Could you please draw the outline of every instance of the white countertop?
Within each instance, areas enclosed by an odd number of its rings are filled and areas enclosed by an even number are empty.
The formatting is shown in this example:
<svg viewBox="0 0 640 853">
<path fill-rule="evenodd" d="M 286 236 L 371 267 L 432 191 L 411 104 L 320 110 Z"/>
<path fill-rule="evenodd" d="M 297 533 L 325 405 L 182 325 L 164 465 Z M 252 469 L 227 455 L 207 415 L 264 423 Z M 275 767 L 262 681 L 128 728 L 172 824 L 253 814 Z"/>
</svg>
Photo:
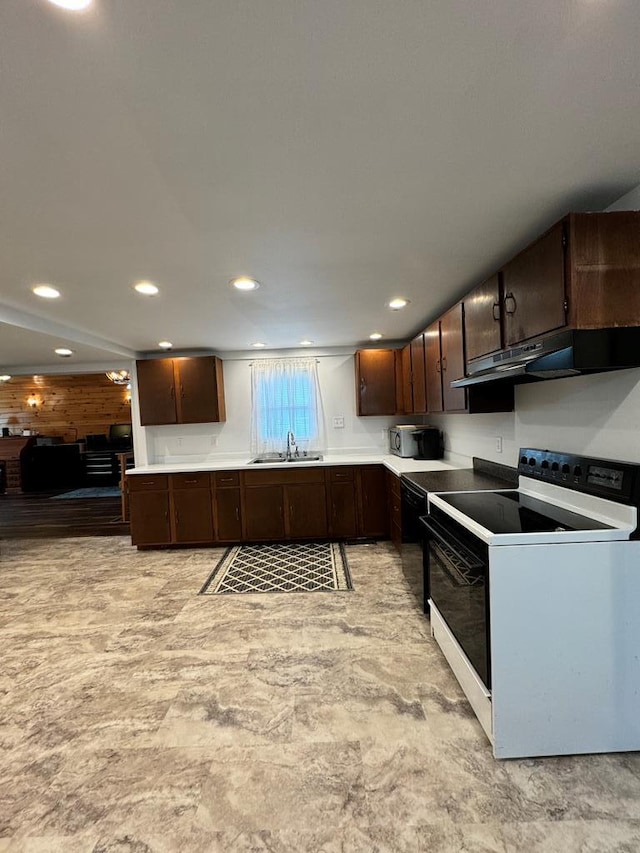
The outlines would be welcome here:
<svg viewBox="0 0 640 853">
<path fill-rule="evenodd" d="M 252 455 L 224 456 L 218 458 L 196 459 L 187 462 L 155 463 L 136 467 L 126 472 L 133 475 L 163 474 L 226 470 L 248 468 L 255 470 L 278 468 L 317 467 L 348 465 L 382 464 L 398 476 L 405 473 L 453 470 L 460 467 L 441 460 L 418 460 L 386 454 L 332 454 L 328 453 L 321 461 L 292 463 L 280 462 L 255 465 L 251 465 Z"/>
</svg>

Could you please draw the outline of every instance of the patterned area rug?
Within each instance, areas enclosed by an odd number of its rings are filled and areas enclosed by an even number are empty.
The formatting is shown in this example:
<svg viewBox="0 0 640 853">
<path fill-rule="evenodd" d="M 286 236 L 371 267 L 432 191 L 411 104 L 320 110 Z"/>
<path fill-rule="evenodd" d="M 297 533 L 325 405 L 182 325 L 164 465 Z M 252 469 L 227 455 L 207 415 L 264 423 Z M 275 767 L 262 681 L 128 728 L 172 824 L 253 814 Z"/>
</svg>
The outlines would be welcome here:
<svg viewBox="0 0 640 853">
<path fill-rule="evenodd" d="M 56 500 L 65 499 L 105 498 L 106 497 L 121 497 L 121 489 L 117 486 L 94 487 L 80 488 L 54 496 L 50 499 Z"/>
<path fill-rule="evenodd" d="M 229 548 L 201 590 L 200 594 L 261 593 L 273 592 L 305 592 L 351 590 L 352 586 L 347 560 L 343 545 L 336 543 L 282 543 L 284 544 L 244 545 Z"/>
</svg>

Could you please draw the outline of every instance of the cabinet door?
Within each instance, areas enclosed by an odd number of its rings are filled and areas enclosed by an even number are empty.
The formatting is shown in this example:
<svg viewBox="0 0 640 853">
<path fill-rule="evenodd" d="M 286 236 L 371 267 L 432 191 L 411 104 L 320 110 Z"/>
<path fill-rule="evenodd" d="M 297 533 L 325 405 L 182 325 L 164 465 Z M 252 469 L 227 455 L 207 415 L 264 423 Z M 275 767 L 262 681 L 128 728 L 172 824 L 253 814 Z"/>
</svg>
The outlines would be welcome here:
<svg viewBox="0 0 640 853">
<path fill-rule="evenodd" d="M 173 541 L 177 543 L 187 543 L 212 542 L 214 538 L 213 533 L 213 520 L 211 496 L 209 489 L 198 488 L 174 490 L 171 494 L 171 501 L 173 521 Z"/>
<path fill-rule="evenodd" d="M 500 275 L 496 274 L 472 291 L 464 300 L 464 331 L 467 363 L 473 359 L 499 351 L 502 346 L 501 321 L 501 310 Z"/>
<path fill-rule="evenodd" d="M 412 385 L 413 413 L 418 414 L 426 413 L 427 409 L 426 373 L 425 354 L 425 338 L 423 333 L 412 340 L 411 345 Z"/>
<path fill-rule="evenodd" d="M 390 538 L 396 548 L 400 553 L 402 546 L 401 496 L 400 478 L 388 470 L 386 474 L 390 532 Z"/>
<path fill-rule="evenodd" d="M 217 369 L 219 360 L 214 356 L 209 357 L 178 358 L 174 359 L 176 367 L 176 382 L 178 419 L 180 423 L 196 423 L 217 422 L 225 418 L 221 418 Z"/>
<path fill-rule="evenodd" d="M 151 359 L 136 361 L 137 382 L 140 416 L 142 426 L 150 425 L 172 424 L 177 422 L 173 359 Z"/>
<path fill-rule="evenodd" d="M 130 491 L 130 521 L 132 545 L 154 545 L 169 544 L 171 540 L 171 528 L 169 518 L 169 491 L 148 491 Z"/>
<path fill-rule="evenodd" d="M 440 332 L 440 321 L 436 321 L 427 328 L 425 335 L 426 381 L 428 411 L 434 413 L 443 411 L 443 401 L 441 367 Z"/>
<path fill-rule="evenodd" d="M 286 499 L 286 531 L 288 538 L 326 538 L 328 534 L 326 503 L 326 490 L 324 484 L 305 484 L 303 485 L 290 485 L 285 487 Z"/>
<path fill-rule="evenodd" d="M 412 373 L 411 356 L 411 344 L 407 344 L 403 349 L 401 353 L 402 398 L 403 401 L 402 412 L 408 414 L 413 413 Z"/>
<path fill-rule="evenodd" d="M 356 382 L 357 414 L 361 416 L 374 415 L 390 415 L 396 413 L 396 359 L 394 350 L 361 350 L 356 353 Z"/>
<path fill-rule="evenodd" d="M 239 488 L 222 488 L 215 491 L 216 540 L 222 542 L 242 542 L 241 499 L 241 492 Z"/>
<path fill-rule="evenodd" d="M 267 485 L 246 488 L 244 492 L 244 509 L 245 539 L 249 541 L 272 540 L 284 539 L 285 535 L 283 494 L 283 487 L 279 485 Z"/>
<path fill-rule="evenodd" d="M 510 346 L 561 327 L 565 325 L 565 290 L 563 224 L 559 222 L 553 229 L 514 258 L 503 270 L 505 346 Z"/>
<path fill-rule="evenodd" d="M 464 411 L 466 407 L 466 390 L 462 388 L 450 388 L 451 381 L 464 377 L 463 307 L 460 302 L 440 319 L 441 343 L 441 365 L 443 400 L 444 411 Z"/>
<path fill-rule="evenodd" d="M 374 466 L 363 466 L 358 469 L 357 476 L 358 498 L 358 534 L 362 536 L 386 536 L 389 531 L 389 517 L 386 490 L 386 484 L 385 469 L 379 465 Z"/>
<path fill-rule="evenodd" d="M 356 501 L 355 483 L 351 482 L 332 482 L 329 487 L 329 520 L 330 532 L 333 537 L 340 538 L 355 537 L 357 534 Z"/>
</svg>

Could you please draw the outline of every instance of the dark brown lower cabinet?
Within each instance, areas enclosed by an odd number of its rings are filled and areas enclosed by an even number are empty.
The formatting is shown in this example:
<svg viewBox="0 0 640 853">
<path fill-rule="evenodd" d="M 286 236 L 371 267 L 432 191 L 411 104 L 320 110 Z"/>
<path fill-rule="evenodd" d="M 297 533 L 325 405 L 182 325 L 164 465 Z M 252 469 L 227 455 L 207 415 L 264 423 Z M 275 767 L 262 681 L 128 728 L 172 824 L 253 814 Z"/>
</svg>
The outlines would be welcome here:
<svg viewBox="0 0 640 853">
<path fill-rule="evenodd" d="M 211 494 L 208 488 L 186 488 L 171 491 L 172 526 L 172 541 L 179 544 L 210 543 L 214 540 L 213 525 L 213 518 L 211 508 Z"/>
<path fill-rule="evenodd" d="M 348 538 L 357 536 L 357 524 L 355 490 L 355 483 L 351 482 L 334 482 L 329 485 L 329 527 L 331 536 L 337 538 Z"/>
<path fill-rule="evenodd" d="M 169 493 L 167 489 L 160 491 L 143 490 L 130 492 L 130 525 L 132 537 L 132 543 L 137 546 L 171 544 L 171 528 L 169 512 Z"/>
<path fill-rule="evenodd" d="M 285 527 L 283 486 L 279 485 L 255 485 L 245 488 L 244 496 L 244 539 L 248 541 L 277 540 L 285 538 Z"/>
<path fill-rule="evenodd" d="M 266 469 L 265 470 L 183 473 L 170 475 L 131 475 L 129 481 L 132 543 L 141 547 L 236 542 L 285 541 L 289 539 L 324 539 L 330 536 L 341 538 L 360 536 L 385 537 L 393 527 L 387 500 L 387 481 L 383 465 Z"/>
<path fill-rule="evenodd" d="M 386 471 L 389 518 L 389 530 L 391 540 L 398 551 L 401 551 L 402 541 L 402 526 L 400 478 L 390 471 Z"/>
<path fill-rule="evenodd" d="M 216 490 L 214 496 L 215 536 L 217 542 L 240 542 L 242 538 L 242 517 L 241 494 L 240 488 L 222 488 Z"/>
<path fill-rule="evenodd" d="M 326 490 L 324 484 L 301 484 L 285 486 L 286 526 L 287 537 L 292 539 L 301 538 L 326 538 L 328 534 L 326 503 Z"/>
<path fill-rule="evenodd" d="M 381 465 L 370 465 L 357 468 L 356 482 L 357 488 L 358 535 L 369 537 L 383 537 L 389 534 L 389 519 L 386 488 L 386 469 Z"/>
</svg>

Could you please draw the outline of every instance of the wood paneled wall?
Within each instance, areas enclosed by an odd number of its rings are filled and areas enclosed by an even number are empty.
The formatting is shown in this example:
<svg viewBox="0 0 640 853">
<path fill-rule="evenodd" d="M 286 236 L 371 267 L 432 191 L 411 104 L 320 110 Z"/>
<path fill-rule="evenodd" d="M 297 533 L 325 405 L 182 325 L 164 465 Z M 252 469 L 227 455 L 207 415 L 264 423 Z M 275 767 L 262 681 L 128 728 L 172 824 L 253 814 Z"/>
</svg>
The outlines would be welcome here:
<svg viewBox="0 0 640 853">
<path fill-rule="evenodd" d="M 44 376 L 17 376 L 4 383 L 0 383 L 0 427 L 8 427 L 12 433 L 19 434 L 26 428 L 40 435 L 63 437 L 65 441 L 73 441 L 84 438 L 88 434 L 107 434 L 112 423 L 131 423 L 130 393 L 125 386 L 114 385 L 104 374 L 96 374 Z M 37 406 L 31 407 L 28 402 L 29 397 L 37 401 Z"/>
</svg>

